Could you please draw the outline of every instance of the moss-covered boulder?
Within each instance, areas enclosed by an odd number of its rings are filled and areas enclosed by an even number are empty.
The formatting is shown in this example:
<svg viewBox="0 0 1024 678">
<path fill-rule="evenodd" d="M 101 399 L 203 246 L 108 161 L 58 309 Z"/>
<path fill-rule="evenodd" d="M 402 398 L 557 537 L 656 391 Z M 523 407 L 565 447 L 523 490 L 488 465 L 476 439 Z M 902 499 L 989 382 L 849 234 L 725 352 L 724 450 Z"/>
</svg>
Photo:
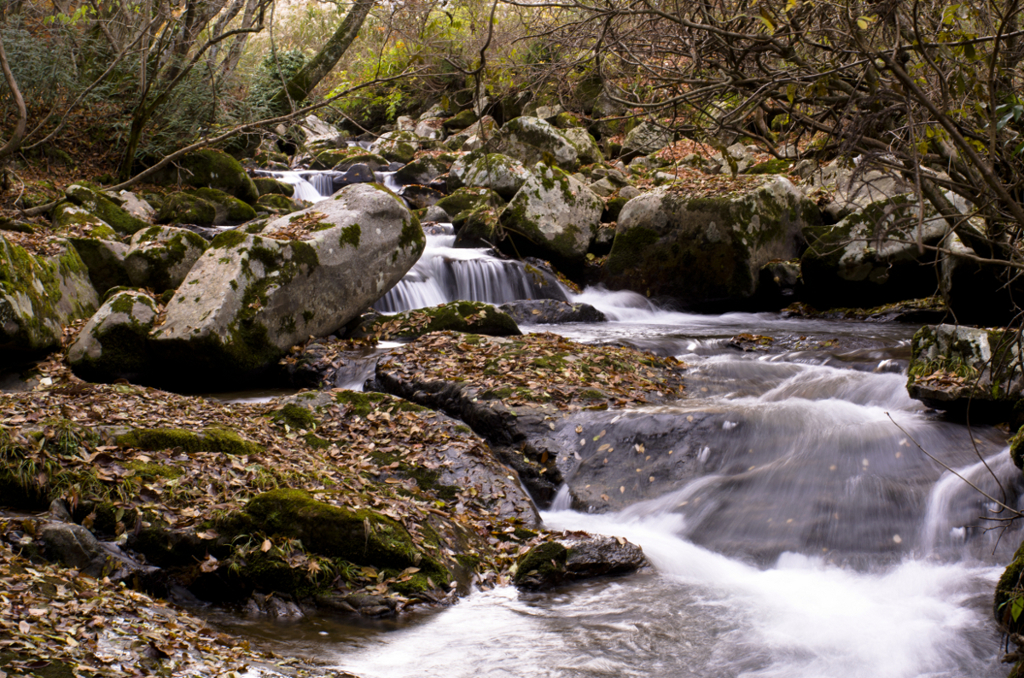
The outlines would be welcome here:
<svg viewBox="0 0 1024 678">
<path fill-rule="evenodd" d="M 385 169 L 389 166 L 390 162 L 387 158 L 379 154 L 366 151 L 359 147 L 351 147 L 347 155 L 333 166 L 334 171 L 346 172 L 356 165 L 364 165 L 372 172 L 380 171 Z"/>
<path fill-rule="evenodd" d="M 998 625 L 1007 634 L 1024 634 L 1024 573 L 1024 544 L 1022 544 L 1015 553 L 1012 561 L 1003 572 L 996 586 L 993 604 L 993 614 Z"/>
<path fill-rule="evenodd" d="M 912 356 L 908 371 L 907 389 L 911 397 L 921 400 L 930 406 L 963 414 L 969 406 L 972 420 L 1003 420 L 1024 396 L 1024 372 L 1018 332 L 1013 330 L 983 329 L 943 324 L 922 327 L 912 339 Z"/>
<path fill-rule="evenodd" d="M 370 151 L 383 157 L 390 161 L 405 163 L 411 162 L 420 148 L 422 140 L 414 133 L 410 131 L 396 131 L 386 133 L 371 145 Z"/>
<path fill-rule="evenodd" d="M 55 256 L 36 256 L 0 236 L 0 365 L 19 358 L 19 353 L 44 351 L 60 346 L 63 326 L 75 320 L 90 317 L 95 311 L 99 303 L 97 294 L 91 283 L 86 266 L 73 246 L 67 245 Z"/>
<path fill-rule="evenodd" d="M 214 149 L 202 149 L 185 155 L 173 165 L 163 168 L 151 177 L 153 183 L 172 186 L 189 186 L 199 188 L 214 188 L 224 191 L 249 204 L 255 203 L 259 196 L 259 191 L 238 160 L 224 152 Z"/>
<path fill-rule="evenodd" d="M 518 160 L 529 166 L 541 162 L 554 165 L 565 170 L 574 171 L 580 163 L 579 152 L 574 144 L 556 127 L 541 119 L 527 116 L 523 116 L 509 121 L 502 126 L 497 135 L 497 151 Z"/>
<path fill-rule="evenodd" d="M 116 443 L 122 447 L 129 447 L 147 451 L 157 451 L 175 449 L 188 453 L 204 451 L 243 456 L 250 455 L 262 455 L 266 450 L 259 444 L 246 440 L 236 432 L 224 427 L 210 426 L 197 433 L 181 429 L 165 428 L 139 428 L 117 436 Z"/>
<path fill-rule="evenodd" d="M 752 179 L 737 183 L 738 189 L 731 193 L 707 197 L 681 189 L 661 187 L 630 200 L 619 214 L 615 237 L 604 271 L 605 283 L 616 289 L 626 288 L 654 297 L 669 297 L 687 307 L 712 310 L 745 307 L 756 294 L 760 267 L 774 259 L 790 259 L 797 255 L 802 245 L 801 230 L 820 221 L 818 207 L 784 178 Z"/>
<path fill-rule="evenodd" d="M 632 573 L 646 564 L 646 559 L 640 547 L 625 540 L 610 536 L 573 533 L 534 546 L 517 561 L 514 581 L 517 587 L 532 590 L 547 589 L 564 583 L 602 576 Z"/>
<path fill-rule="evenodd" d="M 436 178 L 449 171 L 452 164 L 450 155 L 440 157 L 424 156 L 409 163 L 397 171 L 394 176 L 395 181 L 402 185 L 410 185 L 415 184 L 424 185 L 428 184 Z"/>
<path fill-rule="evenodd" d="M 378 316 L 358 328 L 351 336 L 358 338 L 373 337 L 382 340 L 416 338 L 428 333 L 446 330 L 492 336 L 516 336 L 522 335 L 516 323 L 509 315 L 486 303 L 469 301 L 457 301 L 426 308 L 385 316 Z"/>
<path fill-rule="evenodd" d="M 561 135 L 577 150 L 579 163 L 582 165 L 588 165 L 603 162 L 604 157 L 595 139 L 585 128 L 580 127 L 560 128 Z"/>
<path fill-rule="evenodd" d="M 491 247 L 500 240 L 502 233 L 500 223 L 500 210 L 487 204 L 483 204 L 474 208 L 461 212 L 451 220 L 457 234 L 454 246 L 460 248 L 472 248 Z"/>
<path fill-rule="evenodd" d="M 550 260 L 560 267 L 568 269 L 578 268 L 583 265 L 589 246 L 599 227 L 604 205 L 600 198 L 574 177 L 557 168 L 538 163 L 533 169 L 528 178 L 499 217 L 506 236 L 499 246 L 508 253 Z"/>
<path fill-rule="evenodd" d="M 507 156 L 495 153 L 488 154 L 477 152 L 463 157 L 451 166 L 449 183 L 450 187 L 453 181 L 459 186 L 489 188 L 506 200 L 511 200 L 527 181 L 531 174 L 522 163 Z"/>
<path fill-rule="evenodd" d="M 302 204 L 298 201 L 279 194 L 262 194 L 256 204 L 256 209 L 278 215 L 290 214 L 303 208 Z"/>
<path fill-rule="evenodd" d="M 148 336 L 157 318 L 158 306 L 150 296 L 143 292 L 127 290 L 116 293 L 104 303 L 86 325 L 69 351 L 68 360 L 75 374 L 86 381 L 110 383 L 118 379 L 134 381 L 147 374 L 151 366 Z"/>
<path fill-rule="evenodd" d="M 51 216 L 51 223 L 55 232 L 66 237 L 76 237 L 109 240 L 116 240 L 120 237 L 107 223 L 84 208 L 69 201 L 65 201 L 57 205 L 54 209 Z"/>
<path fill-rule="evenodd" d="M 473 124 L 479 119 L 476 113 L 471 109 L 466 109 L 447 119 L 443 123 L 444 128 L 450 132 L 463 130 Z"/>
<path fill-rule="evenodd" d="M 552 324 L 575 323 L 593 323 L 606 322 L 607 318 L 604 313 L 589 304 L 581 303 L 573 303 L 552 299 L 532 299 L 515 301 L 500 305 L 499 309 L 510 316 L 517 324 Z"/>
<path fill-rule="evenodd" d="M 209 248 L 209 243 L 197 234 L 189 230 L 167 226 L 152 226 L 134 235 L 124 261 L 124 267 L 133 286 L 150 288 L 159 293 L 168 290 L 176 289 L 202 254 Z"/>
<path fill-rule="evenodd" d="M 801 258 L 801 270 L 809 302 L 816 307 L 849 306 L 866 308 L 903 300 L 930 296 L 936 292 L 936 275 L 925 273 L 925 268 L 936 266 L 936 248 L 950 231 L 948 223 L 929 208 L 923 223 L 919 223 L 919 204 L 906 196 L 874 202 L 833 225 L 810 224 L 803 230 L 808 246 Z M 926 247 L 918 248 L 918 240 Z"/>
<path fill-rule="evenodd" d="M 256 212 L 249 204 L 221 190 L 210 188 L 200 188 L 188 191 L 188 194 L 196 196 L 212 204 L 215 209 L 213 225 L 237 225 L 251 220 L 256 217 Z"/>
<path fill-rule="evenodd" d="M 448 196 L 437 202 L 436 206 L 442 209 L 454 219 L 460 214 L 466 211 L 475 209 L 481 206 L 487 206 L 501 209 L 506 206 L 506 201 L 493 191 L 489 189 L 477 187 L 470 188 L 459 188 Z"/>
<path fill-rule="evenodd" d="M 417 549 L 409 533 L 402 524 L 378 512 L 367 509 L 355 510 L 315 500 L 304 491 L 292 489 L 278 489 L 255 496 L 245 507 L 245 517 L 253 529 L 267 535 L 300 540 L 307 551 L 331 557 L 340 558 L 356 564 L 397 572 L 416 567 L 438 585 L 451 580 L 451 574 L 437 559 Z"/>
<path fill-rule="evenodd" d="M 294 194 L 294 186 L 270 177 L 261 176 L 253 178 L 254 185 L 257 187 L 260 197 L 267 195 L 280 195 L 291 198 Z"/>
<path fill-rule="evenodd" d="M 120 235 L 130 235 L 151 224 L 122 209 L 123 199 L 116 199 L 87 185 L 80 183 L 76 183 L 68 187 L 65 191 L 66 199 L 100 219 Z"/>
<path fill-rule="evenodd" d="M 175 192 L 165 197 L 157 211 L 156 222 L 162 224 L 188 224 L 207 227 L 213 225 L 217 217 L 217 206 L 202 197 L 186 192 Z"/>
<path fill-rule="evenodd" d="M 327 336 L 343 326 L 394 286 L 420 257 L 426 240 L 416 216 L 392 193 L 374 184 L 357 184 L 343 188 L 330 199 L 319 202 L 312 208 L 269 222 L 258 236 L 230 230 L 214 239 L 211 248 L 200 257 L 168 305 L 166 322 L 154 333 L 155 343 L 164 359 L 169 379 L 186 367 L 188 372 L 214 378 L 230 375 L 243 378 L 271 366 L 294 345 L 314 336 Z"/>
<path fill-rule="evenodd" d="M 469 150 L 474 150 L 485 142 L 494 138 L 498 129 L 497 123 L 493 117 L 485 115 L 476 122 L 459 132 L 448 137 L 443 145 L 452 151 Z M 475 140 L 474 149 L 464 148 L 471 140 Z"/>
<path fill-rule="evenodd" d="M 88 270 L 88 276 L 100 299 L 109 289 L 116 287 L 131 287 L 131 281 L 123 262 L 128 252 L 129 246 L 121 242 L 92 238 L 77 237 L 69 238 Z"/>
<path fill-rule="evenodd" d="M 650 121 L 643 121 L 627 133 L 623 145 L 624 151 L 642 155 L 649 155 L 671 144 L 674 139 L 673 133 L 669 130 Z"/>
</svg>

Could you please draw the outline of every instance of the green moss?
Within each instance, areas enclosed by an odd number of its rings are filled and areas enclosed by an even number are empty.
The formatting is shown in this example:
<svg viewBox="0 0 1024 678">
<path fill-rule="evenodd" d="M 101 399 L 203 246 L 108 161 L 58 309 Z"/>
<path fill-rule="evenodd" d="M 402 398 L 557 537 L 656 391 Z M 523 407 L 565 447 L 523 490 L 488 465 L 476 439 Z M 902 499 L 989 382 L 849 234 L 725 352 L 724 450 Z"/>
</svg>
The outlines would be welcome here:
<svg viewBox="0 0 1024 678">
<path fill-rule="evenodd" d="M 343 228 L 340 236 L 339 237 L 339 246 L 343 247 L 350 244 L 353 248 L 358 248 L 360 243 L 361 233 L 361 227 L 357 224 L 353 224 Z"/>
<path fill-rule="evenodd" d="M 1014 600 L 1024 598 L 1024 544 L 1022 544 L 1015 553 L 1013 559 L 1004 571 L 996 585 L 993 610 L 995 619 L 1007 633 L 1024 633 L 1024 615 L 1019 616 L 1018 620 L 1014 621 L 1011 613 Z"/>
<path fill-rule="evenodd" d="M 606 266 L 607 271 L 612 274 L 617 275 L 639 267 L 650 252 L 651 248 L 658 242 L 659 236 L 657 232 L 647 227 L 638 226 L 616 233 Z"/>
<path fill-rule="evenodd" d="M 784 174 L 791 168 L 792 162 L 788 160 L 779 158 L 775 158 L 761 163 L 756 164 L 746 170 L 746 174 L 756 175 L 765 174 Z"/>
<path fill-rule="evenodd" d="M 353 335 L 359 337 L 376 337 L 380 339 L 401 338 L 415 338 L 428 333 L 448 330 L 496 336 L 519 336 L 521 332 L 513 319 L 503 312 L 488 304 L 481 302 L 460 301 L 447 303 L 434 307 L 405 312 L 391 316 L 379 317 L 367 325 L 361 326 Z"/>
<path fill-rule="evenodd" d="M 293 429 L 300 430 L 313 430 L 317 424 L 317 419 L 309 409 L 292 403 L 288 403 L 283 407 L 272 414 L 272 419 L 276 422 L 282 425 L 286 425 Z"/>
<path fill-rule="evenodd" d="M 437 582 L 449 581 L 450 574 L 439 562 L 418 550 L 410 535 L 400 523 L 379 513 L 366 509 L 356 511 L 319 502 L 302 490 L 278 489 L 257 496 L 246 505 L 245 513 L 256 529 L 266 534 L 300 540 L 307 551 L 381 569 L 403 570 L 414 566 Z"/>
<path fill-rule="evenodd" d="M 261 198 L 270 195 L 278 195 L 290 198 L 294 195 L 294 186 L 269 177 L 255 177 L 253 182 L 257 189 Z"/>
<path fill-rule="evenodd" d="M 180 429 L 163 428 L 137 429 L 116 437 L 116 443 L 122 447 L 129 447 L 149 451 L 165 450 L 179 448 L 186 452 L 208 451 L 239 455 L 261 455 L 266 451 L 259 445 L 245 440 L 235 432 L 221 427 L 210 427 L 205 429 L 201 435 Z"/>
<path fill-rule="evenodd" d="M 374 411 L 385 411 L 390 413 L 403 412 L 422 412 L 428 409 L 402 399 L 378 393 L 368 393 L 352 391 L 339 391 L 334 394 L 334 402 L 346 406 L 350 414 L 364 417 Z"/>
<path fill-rule="evenodd" d="M 564 573 L 568 550 L 558 542 L 546 542 L 532 548 L 520 558 L 517 564 L 517 569 L 514 580 L 518 584 L 526 580 L 528 576 L 537 576 L 544 581 L 557 581 Z"/>
<path fill-rule="evenodd" d="M 145 480 L 152 480 L 161 478 L 166 479 L 171 479 L 179 477 L 185 472 L 182 469 L 159 464 L 143 462 L 135 460 L 126 463 L 127 467 L 137 472 L 135 473 Z"/>
<path fill-rule="evenodd" d="M 198 188 L 190 190 L 188 194 L 196 196 L 208 202 L 220 206 L 225 212 L 228 223 L 240 223 L 249 221 L 257 216 L 252 206 L 241 200 L 221 190 L 210 188 Z"/>
</svg>

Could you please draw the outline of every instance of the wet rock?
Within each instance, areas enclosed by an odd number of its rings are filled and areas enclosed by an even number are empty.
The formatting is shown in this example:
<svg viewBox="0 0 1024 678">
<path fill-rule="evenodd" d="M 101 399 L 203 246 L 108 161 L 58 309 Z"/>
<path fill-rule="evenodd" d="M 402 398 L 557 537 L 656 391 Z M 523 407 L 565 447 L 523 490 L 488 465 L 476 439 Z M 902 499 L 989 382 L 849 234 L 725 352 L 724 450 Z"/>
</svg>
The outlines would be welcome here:
<svg viewBox="0 0 1024 678">
<path fill-rule="evenodd" d="M 969 410 L 972 421 L 1003 420 L 1024 395 L 1024 372 L 1018 331 L 1002 329 L 980 329 L 945 324 L 923 327 L 913 336 L 912 358 L 908 371 L 907 389 L 911 397 L 921 400 L 931 407 L 961 414 Z"/>
<path fill-rule="evenodd" d="M 445 223 L 451 223 L 451 218 L 445 209 L 435 204 L 434 205 L 428 206 L 424 215 L 423 220 L 424 222 Z"/>
<path fill-rule="evenodd" d="M 83 329 L 69 351 L 68 361 L 76 375 L 85 380 L 96 382 L 110 382 L 120 379 L 134 381 L 148 374 L 152 367 L 149 349 L 149 334 L 155 323 L 158 311 L 156 303 L 147 293 L 129 290 L 116 293 L 104 303 Z"/>
<path fill-rule="evenodd" d="M 370 184 L 356 184 L 304 211 L 269 222 L 258 236 L 232 231 L 215 238 L 210 249 L 198 260 L 167 306 L 166 322 L 154 332 L 154 350 L 158 350 L 171 378 L 182 365 L 209 375 L 252 376 L 277 362 L 292 346 L 311 337 L 326 336 L 339 329 L 398 282 L 420 256 L 426 240 L 417 220 L 393 193 Z"/>
<path fill-rule="evenodd" d="M 354 338 L 374 337 L 381 340 L 406 339 L 416 338 L 428 333 L 446 330 L 492 336 L 516 336 L 522 335 L 515 321 L 507 314 L 484 302 L 459 301 L 442 304 L 434 307 L 405 312 L 394 315 L 378 316 L 361 325 L 349 335 Z"/>
<path fill-rule="evenodd" d="M 439 176 L 447 173 L 452 163 L 449 155 L 438 158 L 426 156 L 409 163 L 396 172 L 393 179 L 402 185 L 418 184 L 426 185 Z"/>
<path fill-rule="evenodd" d="M 515 576 L 515 586 L 529 590 L 543 590 L 562 584 L 602 576 L 628 574 L 636 571 L 648 563 L 640 547 L 621 538 L 577 532 L 567 533 L 557 539 L 533 547 L 519 559 Z"/>
<path fill-rule="evenodd" d="M 519 324 L 549 324 L 606 322 L 607 318 L 603 313 L 589 304 L 579 303 L 571 303 L 549 299 L 523 300 L 503 304 L 499 308 Z"/>
<path fill-rule="evenodd" d="M 346 170 L 344 174 L 332 177 L 333 186 L 335 191 L 339 190 L 345 186 L 358 183 L 371 183 L 377 181 L 373 172 L 367 164 L 358 163 L 352 165 Z"/>
<path fill-rule="evenodd" d="M 1009 267 L 1001 263 L 985 263 L 978 259 L 1005 258 L 1002 253 L 992 257 L 991 241 L 999 239 L 991 237 L 983 223 L 960 224 L 959 230 L 973 245 L 967 245 L 958 233 L 949 233 L 940 246 L 944 255 L 938 259 L 939 283 L 942 296 L 953 315 L 961 324 L 991 326 L 1001 326 L 1013 323 L 1015 315 L 1015 300 L 1024 297 L 1024 285 Z"/>
<path fill-rule="evenodd" d="M 468 154 L 451 165 L 450 176 L 457 181 L 457 186 L 481 187 L 490 189 L 506 200 L 510 200 L 529 179 L 530 173 L 522 163 L 506 156 L 494 153 L 487 154 L 481 153 Z"/>
<path fill-rule="evenodd" d="M 403 187 L 399 192 L 399 196 L 403 198 L 414 209 L 421 209 L 435 204 L 445 197 L 443 193 L 428 187 L 414 184 Z"/>
<path fill-rule="evenodd" d="M 560 267 L 574 268 L 582 266 L 591 241 L 599 227 L 604 203 L 580 181 L 558 169 L 537 163 L 527 180 L 500 215 L 500 222 L 506 233 L 506 239 L 498 246 L 511 255 L 535 256 L 553 261 Z"/>
<path fill-rule="evenodd" d="M 267 195 L 282 195 L 291 198 L 294 194 L 294 186 L 270 177 L 255 177 L 253 181 L 259 192 L 260 197 Z"/>
<path fill-rule="evenodd" d="M 108 577 L 113 581 L 123 581 L 138 573 L 147 573 L 153 571 L 153 567 L 145 567 L 127 556 L 114 544 L 101 543 L 87 528 L 77 524 L 60 522 L 47 522 L 37 529 L 38 538 L 44 545 L 49 557 L 66 567 L 72 567 L 89 576 L 96 578 Z"/>
<path fill-rule="evenodd" d="M 54 256 L 36 256 L 0 236 L 0 365 L 18 359 L 20 354 L 49 350 L 61 345 L 62 327 L 78 319 L 90 317 L 99 305 L 98 296 L 90 281 L 87 268 L 74 247 L 69 244 Z"/>
<path fill-rule="evenodd" d="M 917 203 L 906 196 L 873 203 L 833 225 L 809 225 L 803 228 L 808 247 L 801 258 L 801 271 L 808 302 L 820 308 L 835 306 L 869 307 L 896 301 L 932 296 L 936 288 L 935 278 L 923 272 L 936 264 L 936 248 L 951 231 L 947 221 L 929 209 L 923 224 L 919 224 Z M 921 249 L 917 244 L 918 237 L 925 247 Z"/>
<path fill-rule="evenodd" d="M 371 173 L 386 170 L 391 162 L 383 156 L 365 151 L 358 147 L 353 147 L 349 149 L 349 154 L 342 160 L 336 163 L 332 169 L 335 171 L 345 172 L 357 165 L 365 165 Z"/>
<path fill-rule="evenodd" d="M 485 188 L 473 188 L 460 188 L 437 202 L 436 206 L 444 210 L 451 217 L 453 222 L 463 214 L 481 207 L 490 207 L 498 209 L 504 208 L 507 203 L 495 192 Z"/>
<path fill-rule="evenodd" d="M 668 187 L 661 187 L 630 200 L 619 215 L 615 239 L 604 270 L 606 284 L 615 289 L 627 288 L 653 297 L 668 297 L 687 307 L 710 310 L 740 307 L 749 303 L 756 292 L 760 267 L 774 259 L 789 259 L 796 256 L 803 242 L 801 230 L 819 222 L 818 208 L 785 178 L 751 179 L 736 193 L 712 197 L 701 197 Z"/>
<path fill-rule="evenodd" d="M 166 226 L 151 226 L 145 230 L 136 233 L 124 258 L 124 267 L 133 287 L 149 287 L 158 293 L 177 288 L 203 253 L 209 248 L 209 243 L 195 233 L 188 230 Z"/>
</svg>

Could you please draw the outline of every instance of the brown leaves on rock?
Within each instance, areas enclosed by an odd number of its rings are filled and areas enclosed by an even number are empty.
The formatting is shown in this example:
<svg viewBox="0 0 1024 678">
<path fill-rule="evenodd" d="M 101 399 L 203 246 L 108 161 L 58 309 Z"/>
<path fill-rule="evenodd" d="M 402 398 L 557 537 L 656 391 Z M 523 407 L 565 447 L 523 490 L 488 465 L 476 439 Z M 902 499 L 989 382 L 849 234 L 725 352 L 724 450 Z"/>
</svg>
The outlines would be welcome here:
<svg viewBox="0 0 1024 678">
<path fill-rule="evenodd" d="M 651 396 L 673 398 L 682 395 L 684 364 L 673 358 L 662 358 L 625 347 L 581 345 L 551 333 L 531 334 L 520 337 L 499 338 L 443 332 L 431 334 L 394 351 L 391 358 L 382 367 L 419 380 L 460 381 L 477 390 L 480 398 L 500 400 L 508 406 L 551 403 L 560 409 L 587 407 L 625 406 L 646 403 Z"/>
</svg>

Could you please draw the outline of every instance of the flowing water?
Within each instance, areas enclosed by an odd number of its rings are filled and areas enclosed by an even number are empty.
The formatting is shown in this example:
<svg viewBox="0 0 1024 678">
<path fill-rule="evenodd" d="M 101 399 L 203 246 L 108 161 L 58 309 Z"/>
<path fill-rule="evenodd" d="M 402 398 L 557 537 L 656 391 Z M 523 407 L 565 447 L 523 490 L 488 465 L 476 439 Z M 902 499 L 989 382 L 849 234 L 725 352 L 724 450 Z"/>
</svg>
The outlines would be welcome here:
<svg viewBox="0 0 1024 678">
<path fill-rule="evenodd" d="M 473 592 L 455 606 L 385 622 L 316 618 L 288 624 L 235 621 L 227 625 L 285 653 L 306 654 L 366 678 L 402 677 L 599 676 L 831 678 L 1000 677 L 1007 674 L 991 609 L 994 584 L 1022 535 L 994 530 L 998 499 L 1017 507 L 1022 475 L 1010 462 L 1004 434 L 995 429 L 952 424 L 907 396 L 904 384 L 912 325 L 782 318 L 779 314 L 692 315 L 659 310 L 637 294 L 591 289 L 570 298 L 600 307 L 612 321 L 599 324 L 525 327 L 527 331 L 553 331 L 582 342 L 619 342 L 679 358 L 692 366 L 684 400 L 614 416 L 664 421 L 711 413 L 714 429 L 699 452 L 700 474 L 663 494 L 608 515 L 571 511 L 564 492 L 543 518 L 547 527 L 624 536 L 642 546 L 653 567 L 629 577 L 592 581 L 541 594 L 520 593 L 510 588 Z M 430 236 L 424 258 L 377 307 L 392 312 L 462 298 L 499 303 L 533 293 L 520 266 L 478 250 L 453 250 L 451 236 Z M 770 351 L 739 351 L 729 340 L 742 332 L 774 337 Z"/>
</svg>

